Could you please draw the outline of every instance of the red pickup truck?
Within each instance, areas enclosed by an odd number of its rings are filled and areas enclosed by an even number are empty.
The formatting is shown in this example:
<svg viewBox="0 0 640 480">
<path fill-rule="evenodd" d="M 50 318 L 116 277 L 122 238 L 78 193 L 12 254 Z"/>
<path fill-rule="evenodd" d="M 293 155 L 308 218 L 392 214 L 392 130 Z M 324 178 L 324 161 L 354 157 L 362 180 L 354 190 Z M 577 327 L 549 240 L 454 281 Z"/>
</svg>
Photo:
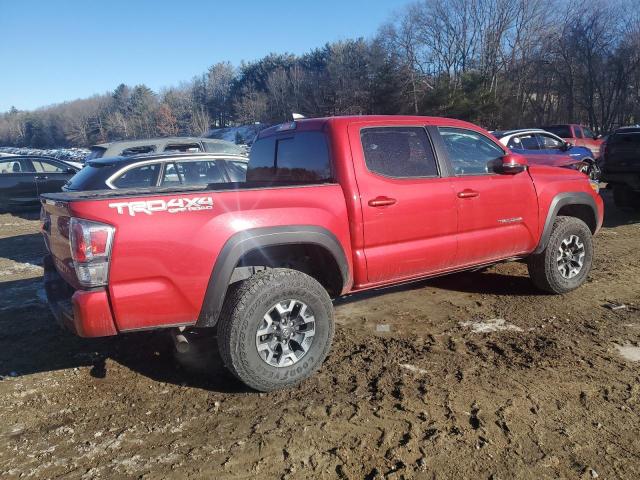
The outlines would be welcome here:
<svg viewBox="0 0 640 480">
<path fill-rule="evenodd" d="M 175 187 L 48 194 L 42 197 L 42 229 L 49 254 L 45 257 L 45 288 L 54 316 L 81 336 L 93 337 L 157 328 L 217 328 L 217 340 L 224 363 L 243 383 L 263 392 L 297 383 L 317 370 L 328 352 L 334 331 L 332 297 L 511 260 L 526 260 L 533 283 L 547 292 L 564 293 L 579 287 L 588 275 L 593 257 L 592 237 L 602 225 L 603 203 L 589 179 L 578 171 L 546 166 L 527 166 L 525 158 L 513 154 L 483 129 L 462 121 L 430 117 L 358 116 L 303 120 L 265 129 L 253 144 L 245 182 L 184 188 Z"/>
<path fill-rule="evenodd" d="M 541 127 L 543 129 L 552 133 L 560 137 L 567 142 L 575 146 L 588 148 L 592 152 L 594 160 L 600 158 L 601 154 L 601 148 L 603 141 L 602 137 L 593 133 L 588 127 L 576 124 L 557 124 Z"/>
</svg>

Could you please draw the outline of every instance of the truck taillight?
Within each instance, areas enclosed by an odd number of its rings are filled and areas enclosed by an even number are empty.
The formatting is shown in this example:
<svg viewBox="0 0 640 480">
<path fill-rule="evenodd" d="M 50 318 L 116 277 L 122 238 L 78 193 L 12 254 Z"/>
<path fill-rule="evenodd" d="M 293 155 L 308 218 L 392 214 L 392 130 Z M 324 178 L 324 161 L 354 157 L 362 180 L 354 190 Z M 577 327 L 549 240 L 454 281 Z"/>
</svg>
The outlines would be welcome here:
<svg viewBox="0 0 640 480">
<path fill-rule="evenodd" d="M 106 224 L 71 217 L 69 225 L 69 238 L 72 257 L 78 280 L 81 285 L 87 287 L 94 287 L 107 285 L 111 249 L 115 228 Z"/>
</svg>

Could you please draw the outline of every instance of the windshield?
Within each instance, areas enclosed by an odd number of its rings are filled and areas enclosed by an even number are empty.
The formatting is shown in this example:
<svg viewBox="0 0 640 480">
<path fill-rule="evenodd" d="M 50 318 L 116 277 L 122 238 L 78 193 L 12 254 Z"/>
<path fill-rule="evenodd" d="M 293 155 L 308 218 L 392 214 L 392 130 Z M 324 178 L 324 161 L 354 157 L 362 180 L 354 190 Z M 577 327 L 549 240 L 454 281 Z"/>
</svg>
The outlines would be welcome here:
<svg viewBox="0 0 640 480">
<path fill-rule="evenodd" d="M 64 185 L 64 189 L 77 191 L 95 189 L 103 189 L 108 188 L 104 185 L 96 187 L 94 184 L 103 176 L 102 171 L 105 167 L 99 164 L 87 164 Z M 106 167 L 111 167 L 108 163 Z"/>
</svg>

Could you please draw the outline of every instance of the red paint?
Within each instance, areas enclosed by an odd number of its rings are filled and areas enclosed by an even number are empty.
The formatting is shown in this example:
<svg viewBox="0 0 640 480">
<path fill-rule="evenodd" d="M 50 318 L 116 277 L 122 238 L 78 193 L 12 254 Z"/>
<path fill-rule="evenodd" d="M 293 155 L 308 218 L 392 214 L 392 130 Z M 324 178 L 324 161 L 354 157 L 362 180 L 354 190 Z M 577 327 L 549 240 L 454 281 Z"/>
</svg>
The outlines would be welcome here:
<svg viewBox="0 0 640 480">
<path fill-rule="evenodd" d="M 360 130 L 366 126 L 449 126 L 470 129 L 492 137 L 479 127 L 462 121 L 430 117 L 395 117 L 373 116 L 305 120 L 297 123 L 297 130 L 324 130 L 328 136 L 337 184 L 294 187 L 147 195 L 141 197 L 74 201 L 66 204 L 46 205 L 52 232 L 45 237 L 58 272 L 77 291 L 73 296 L 76 332 L 84 336 L 101 336 L 134 329 L 194 324 L 199 314 L 214 264 L 225 243 L 234 233 L 251 228 L 293 225 L 321 226 L 334 234 L 345 252 L 352 283 L 344 286 L 342 294 L 457 270 L 510 258 L 526 256 L 537 247 L 551 200 L 560 192 L 586 192 L 594 197 L 599 209 L 599 226 L 602 221 L 602 200 L 592 190 L 586 177 L 572 170 L 535 166 L 516 174 L 496 174 L 460 177 L 393 179 L 374 174 L 367 169 L 360 140 Z M 68 224 L 70 215 L 115 226 L 108 288 L 85 293 L 78 285 L 70 255 Z M 168 200 L 177 196 L 184 199 L 211 197 L 214 208 L 178 213 L 160 211 L 132 216 L 109 206 L 111 202 Z M 525 161 L 504 149 L 510 163 Z"/>
<path fill-rule="evenodd" d="M 104 289 L 94 291 L 85 291 L 79 290 L 74 293 L 72 297 L 73 313 L 73 324 L 72 329 L 78 335 L 82 337 L 96 337 L 116 335 L 118 333 L 116 329 L 109 305 L 107 293 Z"/>
</svg>

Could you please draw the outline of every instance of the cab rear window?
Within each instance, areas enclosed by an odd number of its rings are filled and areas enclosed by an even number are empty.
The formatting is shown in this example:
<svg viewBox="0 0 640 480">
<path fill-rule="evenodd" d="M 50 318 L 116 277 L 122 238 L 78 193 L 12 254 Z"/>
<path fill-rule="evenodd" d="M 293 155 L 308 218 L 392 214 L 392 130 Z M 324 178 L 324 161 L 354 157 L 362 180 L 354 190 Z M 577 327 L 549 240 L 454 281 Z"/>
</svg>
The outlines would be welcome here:
<svg viewBox="0 0 640 480">
<path fill-rule="evenodd" d="M 325 135 L 321 132 L 302 132 L 287 135 L 267 137 L 256 141 L 252 147 L 246 174 L 247 182 L 265 182 L 279 184 L 295 184 L 326 183 L 332 180 L 329 151 Z"/>
</svg>

